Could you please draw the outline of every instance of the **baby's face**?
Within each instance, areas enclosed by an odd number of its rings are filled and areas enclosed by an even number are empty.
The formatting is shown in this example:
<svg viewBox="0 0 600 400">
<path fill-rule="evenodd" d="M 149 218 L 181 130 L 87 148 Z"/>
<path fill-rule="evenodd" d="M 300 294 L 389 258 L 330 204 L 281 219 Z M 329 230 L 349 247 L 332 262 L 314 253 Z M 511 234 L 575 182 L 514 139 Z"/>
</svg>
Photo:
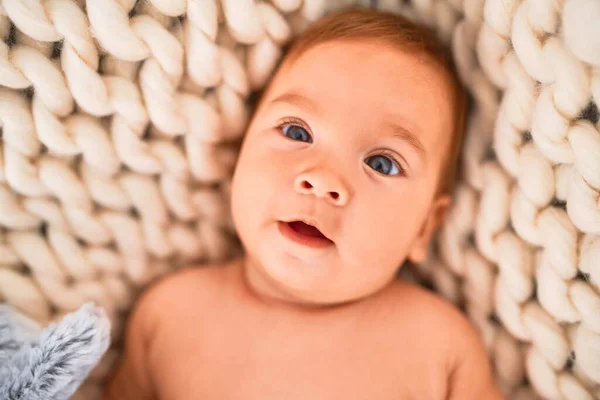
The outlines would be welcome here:
<svg viewBox="0 0 600 400">
<path fill-rule="evenodd" d="M 247 272 L 251 286 L 267 295 L 288 301 L 323 304 L 352 301 L 373 293 L 387 284 L 407 257 L 417 262 L 424 258 L 428 241 L 448 202 L 447 196 L 438 196 L 436 191 L 443 158 L 448 149 L 453 123 L 449 84 L 435 68 L 412 56 L 382 44 L 366 42 L 337 42 L 316 45 L 291 63 L 284 63 L 266 92 L 247 132 L 232 183 L 232 213 L 237 230 L 248 255 Z M 298 221 L 303 221 L 317 227 L 318 231 Z"/>
</svg>

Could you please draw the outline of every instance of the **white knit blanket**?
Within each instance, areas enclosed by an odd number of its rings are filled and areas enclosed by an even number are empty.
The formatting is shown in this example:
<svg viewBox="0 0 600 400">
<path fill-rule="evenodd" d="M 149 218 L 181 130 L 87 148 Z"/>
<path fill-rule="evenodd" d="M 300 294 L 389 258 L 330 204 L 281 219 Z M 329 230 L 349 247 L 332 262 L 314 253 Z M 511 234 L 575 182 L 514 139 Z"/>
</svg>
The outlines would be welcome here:
<svg viewBox="0 0 600 400">
<path fill-rule="evenodd" d="M 281 55 L 281 46 L 324 13 L 355 3 L 368 4 L 368 0 L 0 0 L 0 299 L 44 324 L 92 300 L 105 307 L 113 322 L 115 339 L 122 336 L 123 319 L 139 291 L 155 278 L 190 262 L 217 262 L 238 252 L 228 210 L 228 185 L 238 150 L 228 143 L 241 138 L 248 120 L 248 95 L 263 86 Z M 452 49 L 461 76 L 474 98 L 454 205 L 432 249 L 431 260 L 418 268 L 421 278 L 432 282 L 438 293 L 461 306 L 483 335 L 498 381 L 512 399 L 546 398 L 575 400 L 600 399 L 600 127 L 600 0 L 377 0 L 378 8 L 399 12 L 435 28 Z M 114 364 L 119 351 L 112 349 L 77 396 L 91 399 Z"/>
</svg>

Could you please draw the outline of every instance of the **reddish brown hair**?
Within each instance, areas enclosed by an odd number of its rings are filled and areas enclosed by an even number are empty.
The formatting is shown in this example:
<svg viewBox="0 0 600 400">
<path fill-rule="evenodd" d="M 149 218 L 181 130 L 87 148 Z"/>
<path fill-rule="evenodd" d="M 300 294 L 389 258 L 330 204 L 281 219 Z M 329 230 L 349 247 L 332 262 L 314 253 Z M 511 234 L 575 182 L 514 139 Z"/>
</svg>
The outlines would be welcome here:
<svg viewBox="0 0 600 400">
<path fill-rule="evenodd" d="M 369 40 L 387 44 L 405 53 L 410 53 L 422 58 L 436 67 L 439 71 L 450 84 L 453 101 L 453 113 L 455 120 L 453 128 L 451 132 L 450 147 L 447 157 L 442 164 L 441 176 L 438 186 L 438 193 L 451 193 L 456 179 L 459 156 L 464 135 L 467 106 L 467 93 L 458 76 L 450 51 L 436 35 L 434 31 L 423 25 L 417 24 L 400 15 L 366 8 L 355 8 L 331 14 L 322 18 L 311 25 L 286 47 L 283 63 L 292 62 L 308 50 L 320 44 L 335 40 Z"/>
</svg>

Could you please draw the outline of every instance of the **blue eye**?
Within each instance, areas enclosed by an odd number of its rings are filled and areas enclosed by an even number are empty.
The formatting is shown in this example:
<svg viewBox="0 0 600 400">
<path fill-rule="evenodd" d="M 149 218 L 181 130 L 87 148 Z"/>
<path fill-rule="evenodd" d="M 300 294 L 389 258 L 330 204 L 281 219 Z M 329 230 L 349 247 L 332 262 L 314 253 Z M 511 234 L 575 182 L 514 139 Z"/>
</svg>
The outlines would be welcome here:
<svg viewBox="0 0 600 400">
<path fill-rule="evenodd" d="M 393 176 L 398 175 L 403 175 L 404 171 L 395 161 L 388 157 L 383 155 L 375 155 L 368 157 L 365 161 L 365 163 L 380 174 Z"/>
<path fill-rule="evenodd" d="M 298 125 L 292 124 L 286 124 L 281 126 L 281 129 L 284 135 L 289 138 L 296 141 L 300 141 L 310 143 L 312 143 L 312 138 L 310 134 L 302 127 Z"/>
</svg>

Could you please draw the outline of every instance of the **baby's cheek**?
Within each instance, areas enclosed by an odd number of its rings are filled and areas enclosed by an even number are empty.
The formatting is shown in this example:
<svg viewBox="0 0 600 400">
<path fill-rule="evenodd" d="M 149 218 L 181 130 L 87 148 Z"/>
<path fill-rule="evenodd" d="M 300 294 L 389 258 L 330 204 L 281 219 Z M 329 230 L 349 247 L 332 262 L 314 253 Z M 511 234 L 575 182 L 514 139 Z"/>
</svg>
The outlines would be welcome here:
<svg viewBox="0 0 600 400">
<path fill-rule="evenodd" d="M 265 212 L 269 209 L 271 198 L 275 189 L 273 184 L 272 169 L 264 162 L 266 161 L 248 151 L 240 157 L 233 183 L 232 198 L 232 209 L 235 218 L 251 221 L 257 218 L 265 216 Z"/>
<path fill-rule="evenodd" d="M 363 220 L 362 224 L 363 228 L 359 230 L 361 236 L 359 239 L 362 244 L 364 254 L 371 258 L 370 261 L 378 263 L 378 265 L 395 264 L 406 256 L 407 248 L 413 236 L 416 236 L 416 224 L 415 222 L 418 217 L 416 210 L 408 208 L 402 206 L 400 201 L 400 204 L 382 204 L 378 207 L 372 209 L 373 213 Z"/>
</svg>

